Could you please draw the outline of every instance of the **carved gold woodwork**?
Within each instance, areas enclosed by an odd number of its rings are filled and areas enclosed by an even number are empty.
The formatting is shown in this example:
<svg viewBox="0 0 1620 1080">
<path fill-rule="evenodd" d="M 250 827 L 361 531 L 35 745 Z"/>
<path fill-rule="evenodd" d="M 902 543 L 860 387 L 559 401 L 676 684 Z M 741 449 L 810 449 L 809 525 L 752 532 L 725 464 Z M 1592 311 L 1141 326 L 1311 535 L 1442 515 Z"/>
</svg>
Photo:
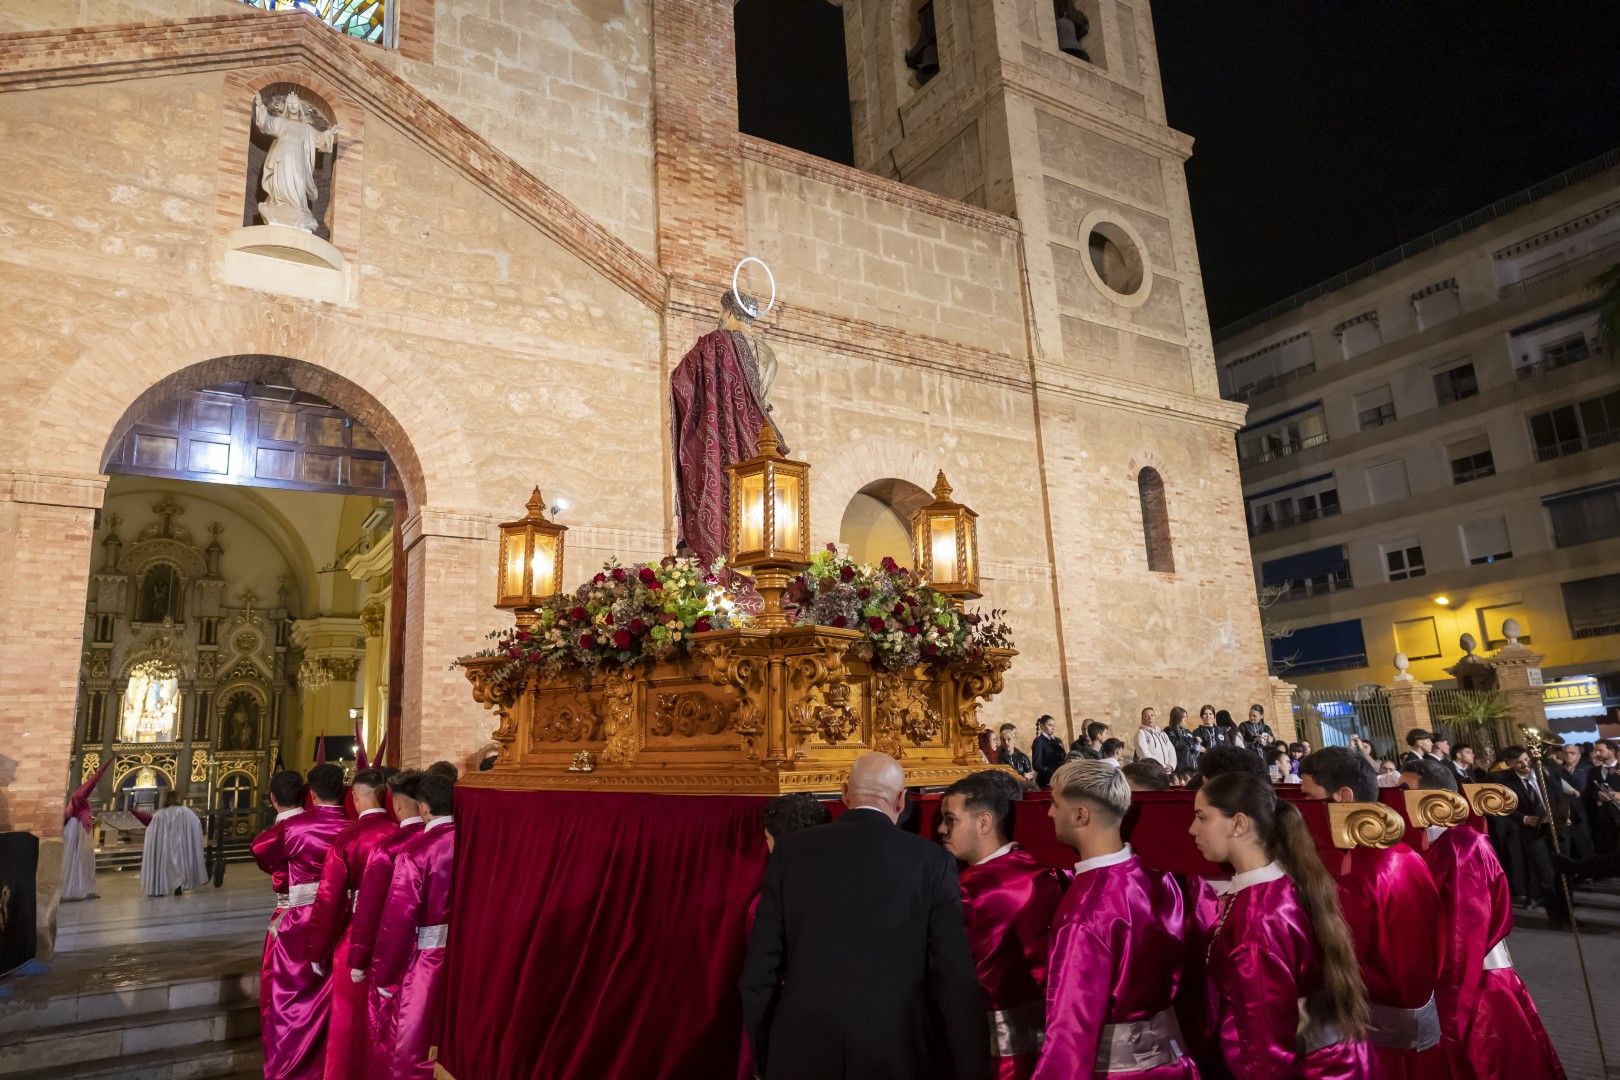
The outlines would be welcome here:
<svg viewBox="0 0 1620 1080">
<path fill-rule="evenodd" d="M 1503 816 L 1509 814 L 1517 808 L 1518 802 L 1516 794 L 1504 785 L 1493 783 L 1463 783 L 1461 787 L 1463 796 L 1468 802 L 1474 813 L 1484 816 Z"/>
<path fill-rule="evenodd" d="M 1348 803 L 1328 802 L 1326 806 L 1332 840 L 1336 847 L 1347 850 L 1356 847 L 1389 848 L 1404 837 L 1407 823 L 1396 810 L 1380 802 L 1352 802 Z"/>
<path fill-rule="evenodd" d="M 997 649 L 977 663 L 897 672 L 876 671 L 855 647 L 863 638 L 857 631 L 824 627 L 792 627 L 774 630 L 752 627 L 699 634 L 691 656 L 604 673 L 547 677 L 516 667 L 500 655 L 462 660 L 475 700 L 496 714 L 495 741 L 500 747 L 493 769 L 464 777 L 463 784 L 511 789 L 575 789 L 754 794 L 837 790 L 856 756 L 880 748 L 898 758 L 911 785 L 944 785 L 986 766 L 977 753 L 977 713 L 984 702 L 999 692 L 1014 651 Z"/>
<path fill-rule="evenodd" d="M 101 765 L 101 754 L 97 751 L 85 752 L 81 762 L 81 773 L 79 783 L 83 784 Z"/>
<path fill-rule="evenodd" d="M 1455 826 L 1466 822 L 1470 814 L 1469 804 L 1461 795 L 1442 789 L 1426 789 L 1422 790 L 1407 790 L 1403 793 L 1407 818 L 1413 827 L 1418 828 Z"/>
</svg>

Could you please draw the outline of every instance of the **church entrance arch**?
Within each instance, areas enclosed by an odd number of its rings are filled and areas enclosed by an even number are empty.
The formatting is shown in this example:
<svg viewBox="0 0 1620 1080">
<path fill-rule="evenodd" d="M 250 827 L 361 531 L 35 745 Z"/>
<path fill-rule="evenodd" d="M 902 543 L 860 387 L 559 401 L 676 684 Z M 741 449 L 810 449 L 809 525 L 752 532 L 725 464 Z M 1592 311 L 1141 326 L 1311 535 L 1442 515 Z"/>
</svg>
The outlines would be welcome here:
<svg viewBox="0 0 1620 1080">
<path fill-rule="evenodd" d="M 909 566 L 914 564 L 909 522 L 914 512 L 931 501 L 933 496 L 921 487 L 904 479 L 884 478 L 863 485 L 846 504 L 840 524 L 839 541 L 856 562 L 878 565 L 884 556 L 890 556 L 903 565 Z"/>
</svg>

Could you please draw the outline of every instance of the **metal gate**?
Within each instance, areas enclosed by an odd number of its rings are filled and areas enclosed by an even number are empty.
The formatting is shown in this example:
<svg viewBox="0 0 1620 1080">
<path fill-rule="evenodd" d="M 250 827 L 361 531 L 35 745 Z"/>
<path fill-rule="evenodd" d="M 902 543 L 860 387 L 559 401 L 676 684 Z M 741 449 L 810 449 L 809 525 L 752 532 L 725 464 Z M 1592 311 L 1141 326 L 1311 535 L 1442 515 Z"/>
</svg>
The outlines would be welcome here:
<svg viewBox="0 0 1620 1080">
<path fill-rule="evenodd" d="M 1349 745 L 1350 737 L 1355 735 L 1371 742 L 1380 757 L 1394 757 L 1396 740 L 1389 704 L 1382 687 L 1367 686 L 1349 690 L 1314 690 L 1297 687 L 1292 697 L 1295 720 L 1301 738 L 1309 742 L 1313 748 Z"/>
</svg>

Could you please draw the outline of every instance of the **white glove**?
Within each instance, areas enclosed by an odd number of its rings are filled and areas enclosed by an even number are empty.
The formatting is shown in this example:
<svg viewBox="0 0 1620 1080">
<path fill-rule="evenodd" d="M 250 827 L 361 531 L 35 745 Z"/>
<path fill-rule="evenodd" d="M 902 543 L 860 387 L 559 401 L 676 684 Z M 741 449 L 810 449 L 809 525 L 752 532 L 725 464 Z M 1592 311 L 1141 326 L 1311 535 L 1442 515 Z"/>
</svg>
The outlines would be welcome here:
<svg viewBox="0 0 1620 1080">
<path fill-rule="evenodd" d="M 377 992 L 385 998 L 390 999 L 394 996 L 392 991 L 378 986 Z"/>
<path fill-rule="evenodd" d="M 350 969 L 349 973 L 352 983 L 358 984 L 364 980 L 364 972 L 359 969 Z"/>
<path fill-rule="evenodd" d="M 312 963 L 311 966 L 314 972 L 319 976 L 325 976 L 326 973 L 320 964 L 316 963 Z"/>
</svg>

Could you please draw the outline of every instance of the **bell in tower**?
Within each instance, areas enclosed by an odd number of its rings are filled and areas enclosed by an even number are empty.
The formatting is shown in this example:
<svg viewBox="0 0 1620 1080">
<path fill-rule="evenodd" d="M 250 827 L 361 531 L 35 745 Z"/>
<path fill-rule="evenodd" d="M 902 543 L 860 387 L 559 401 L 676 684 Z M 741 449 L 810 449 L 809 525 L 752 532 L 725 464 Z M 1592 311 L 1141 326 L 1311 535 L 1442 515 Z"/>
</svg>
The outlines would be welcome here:
<svg viewBox="0 0 1620 1080">
<path fill-rule="evenodd" d="M 904 54 L 904 61 L 913 73 L 919 87 L 930 81 L 939 72 L 939 58 L 933 5 L 931 1 L 922 5 L 917 14 L 917 36 L 915 42 Z"/>
<path fill-rule="evenodd" d="M 1072 0 L 1054 0 L 1059 51 L 1087 62 L 1091 62 L 1091 57 L 1083 46 L 1083 42 L 1090 29 L 1088 17 L 1074 7 Z"/>
</svg>

